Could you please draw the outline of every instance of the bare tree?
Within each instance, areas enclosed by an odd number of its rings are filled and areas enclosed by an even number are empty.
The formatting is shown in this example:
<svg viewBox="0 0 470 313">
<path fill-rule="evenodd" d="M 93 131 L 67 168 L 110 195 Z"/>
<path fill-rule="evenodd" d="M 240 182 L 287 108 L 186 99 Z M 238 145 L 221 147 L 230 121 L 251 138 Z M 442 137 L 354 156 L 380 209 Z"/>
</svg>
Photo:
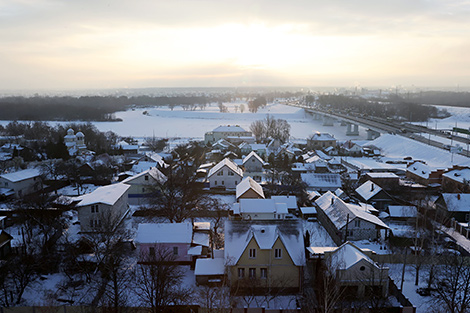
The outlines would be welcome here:
<svg viewBox="0 0 470 313">
<path fill-rule="evenodd" d="M 151 313 L 163 312 L 165 308 L 171 305 L 181 304 L 186 302 L 190 299 L 191 291 L 181 287 L 183 277 L 183 273 L 179 267 L 174 264 L 175 257 L 171 251 L 167 249 L 156 249 L 155 254 L 145 256 L 144 263 L 138 265 L 135 278 L 137 295 L 144 304 L 151 308 Z"/>
<path fill-rule="evenodd" d="M 468 258 L 453 255 L 449 255 L 445 257 L 443 265 L 439 267 L 433 285 L 435 290 L 432 294 L 437 305 L 441 308 L 440 312 L 461 313 L 469 312 L 470 306 L 470 262 Z"/>
<path fill-rule="evenodd" d="M 265 138 L 265 126 L 263 121 L 261 120 L 255 120 L 250 126 L 250 130 L 253 134 L 255 137 L 257 142 L 259 142 L 263 139 Z"/>
</svg>

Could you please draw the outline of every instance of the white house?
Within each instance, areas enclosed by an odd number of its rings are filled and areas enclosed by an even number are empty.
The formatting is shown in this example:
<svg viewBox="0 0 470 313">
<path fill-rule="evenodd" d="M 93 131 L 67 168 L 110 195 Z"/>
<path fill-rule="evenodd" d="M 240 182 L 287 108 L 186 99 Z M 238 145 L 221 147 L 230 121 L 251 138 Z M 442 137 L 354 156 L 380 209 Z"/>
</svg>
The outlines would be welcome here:
<svg viewBox="0 0 470 313">
<path fill-rule="evenodd" d="M 209 182 L 210 188 L 218 188 L 235 189 L 236 187 L 241 181 L 243 177 L 243 170 L 235 164 L 231 159 L 225 158 L 213 167 L 209 172 L 207 178 Z"/>
<path fill-rule="evenodd" d="M 301 180 L 307 184 L 307 190 L 311 191 L 314 190 L 321 192 L 328 191 L 333 191 L 337 189 L 342 187 L 341 177 L 340 174 L 334 173 L 301 173 Z"/>
<path fill-rule="evenodd" d="M 129 177 L 121 182 L 131 186 L 128 193 L 128 203 L 134 205 L 141 204 L 145 204 L 154 191 L 154 187 L 158 184 L 162 184 L 166 181 L 167 177 L 156 168 L 153 167 L 136 175 Z"/>
<path fill-rule="evenodd" d="M 77 134 L 74 134 L 74 130 L 72 129 L 67 129 L 67 134 L 64 138 L 64 143 L 66 146 L 68 151 L 71 156 L 80 154 L 81 153 L 86 150 L 85 139 L 85 137 L 83 133 L 79 131 Z"/>
<path fill-rule="evenodd" d="M 100 187 L 88 194 L 83 195 L 77 198 L 81 201 L 77 203 L 78 217 L 81 228 L 81 232 L 90 232 L 104 230 L 107 228 L 118 226 L 129 212 L 128 203 L 128 192 L 131 186 L 123 183 L 119 183 Z"/>
<path fill-rule="evenodd" d="M 245 171 L 250 173 L 257 172 L 261 172 L 263 171 L 263 167 L 265 164 L 264 160 L 259 156 L 256 152 L 252 151 L 243 159 L 243 166 L 245 167 Z"/>
<path fill-rule="evenodd" d="M 37 169 L 27 169 L 14 172 L 0 175 L 0 195 L 7 197 L 12 196 L 16 198 L 20 198 L 26 195 L 42 189 L 42 182 L 40 176 L 40 171 Z"/>
<path fill-rule="evenodd" d="M 248 141 L 253 142 L 252 133 L 243 129 L 243 128 L 238 125 L 222 125 L 211 131 L 205 133 L 205 144 L 212 143 L 216 142 L 221 139 L 225 139 L 229 141 L 237 141 L 241 142 L 244 141 Z"/>
</svg>

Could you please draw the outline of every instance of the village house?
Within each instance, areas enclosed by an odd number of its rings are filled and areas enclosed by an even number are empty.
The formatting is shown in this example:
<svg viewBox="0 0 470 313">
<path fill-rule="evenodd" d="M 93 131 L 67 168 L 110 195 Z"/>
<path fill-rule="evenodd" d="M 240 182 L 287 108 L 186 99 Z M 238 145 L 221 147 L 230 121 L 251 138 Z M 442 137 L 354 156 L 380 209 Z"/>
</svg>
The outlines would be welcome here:
<svg viewBox="0 0 470 313">
<path fill-rule="evenodd" d="M 231 289 L 239 291 L 257 289 L 281 290 L 285 292 L 299 292 L 301 288 L 305 263 L 305 252 L 301 220 L 279 221 L 238 221 L 230 220 L 225 222 L 225 263 L 228 267 L 228 278 Z"/>
<path fill-rule="evenodd" d="M 256 152 L 260 157 L 265 158 L 267 153 L 266 152 L 267 148 L 265 144 L 259 144 L 243 142 L 238 146 L 242 155 L 248 155 L 251 151 Z"/>
<path fill-rule="evenodd" d="M 367 292 L 372 292 L 377 296 L 387 297 L 389 294 L 389 268 L 380 266 L 371 259 L 372 258 L 351 242 L 346 242 L 338 247 L 309 247 L 307 250 L 313 254 L 319 256 L 324 259 L 325 266 L 329 269 L 322 275 L 335 275 L 334 280 L 338 282 L 343 291 L 344 296 L 351 296 L 355 298 L 361 298 L 367 295 Z"/>
<path fill-rule="evenodd" d="M 438 215 L 444 218 L 448 219 L 453 218 L 459 222 L 466 223 L 470 222 L 470 194 L 462 193 L 442 193 L 434 203 Z"/>
<path fill-rule="evenodd" d="M 369 173 L 365 173 L 360 179 L 361 184 L 362 183 L 366 181 L 371 181 L 385 190 L 395 190 L 399 187 L 400 177 L 394 173 L 386 172 L 367 172 Z"/>
<path fill-rule="evenodd" d="M 265 197 L 264 192 L 262 186 L 250 177 L 245 177 L 236 187 L 236 200 L 238 201 L 241 199 L 264 199 Z"/>
<path fill-rule="evenodd" d="M 13 197 L 19 199 L 27 195 L 42 189 L 42 181 L 40 175 L 41 174 L 38 169 L 32 168 L 9 173 L 1 174 L 0 177 L 0 196 L 7 197 Z"/>
<path fill-rule="evenodd" d="M 362 156 L 363 154 L 363 148 L 350 140 L 347 141 L 340 145 L 339 150 L 340 154 L 350 156 Z"/>
<path fill-rule="evenodd" d="M 157 168 L 153 167 L 136 175 L 129 177 L 121 182 L 131 186 L 128 192 L 128 203 L 133 205 L 147 204 L 149 197 L 155 194 L 155 189 L 158 184 L 163 184 L 167 180 L 166 176 L 162 173 L 161 173 Z"/>
<path fill-rule="evenodd" d="M 368 212 L 359 206 L 351 203 L 346 203 L 329 190 L 314 202 L 317 209 L 318 219 L 334 241 L 338 246 L 348 240 L 361 240 L 365 239 L 372 240 L 376 240 L 382 236 L 381 231 L 386 231 L 390 228 L 376 216 Z"/>
<path fill-rule="evenodd" d="M 240 143 L 244 141 L 247 142 L 254 142 L 251 131 L 247 131 L 238 125 L 222 125 L 211 131 L 205 133 L 204 140 L 204 144 L 211 144 L 221 139 L 224 139 L 233 143 L 237 141 Z"/>
<path fill-rule="evenodd" d="M 443 169 L 439 169 L 431 167 L 419 161 L 415 161 L 407 166 L 406 171 L 406 177 L 416 182 L 425 186 L 437 186 L 441 185 L 442 177 L 445 170 Z"/>
<path fill-rule="evenodd" d="M 200 258 L 196 260 L 194 273 L 197 285 L 221 286 L 226 283 L 226 271 L 224 255 L 224 250 L 213 250 L 214 258 Z"/>
<path fill-rule="evenodd" d="M 323 133 L 317 132 L 311 136 L 307 140 L 307 148 L 310 149 L 317 149 L 321 150 L 330 147 L 336 147 L 337 142 L 335 138 L 331 135 L 327 133 Z"/>
<path fill-rule="evenodd" d="M 194 264 L 196 258 L 201 257 L 208 257 L 210 241 L 208 233 L 203 231 L 199 232 L 194 231 L 192 223 L 140 223 L 138 227 L 135 241 L 137 246 L 140 262 L 149 262 L 153 258 L 166 257 L 165 261 L 181 264 Z"/>
<path fill-rule="evenodd" d="M 253 151 L 252 151 L 244 158 L 243 159 L 243 165 L 245 169 L 245 172 L 252 173 L 256 173 L 263 172 L 263 167 L 265 164 L 264 160 Z"/>
<path fill-rule="evenodd" d="M 77 197 L 79 201 L 76 205 L 76 208 L 78 212 L 78 219 L 80 223 L 81 232 L 91 232 L 108 231 L 118 226 L 129 213 L 128 198 L 128 192 L 131 186 L 123 183 L 109 185 L 100 187 L 88 194 Z"/>
<path fill-rule="evenodd" d="M 373 205 L 375 208 L 383 210 L 388 207 L 387 206 L 393 202 L 393 200 L 388 193 L 375 183 L 371 181 L 366 181 L 355 190 L 356 193 L 360 200 Z"/>
<path fill-rule="evenodd" d="M 455 167 L 442 174 L 442 190 L 447 193 L 459 193 L 463 192 L 467 193 L 470 192 L 470 168 L 464 167 L 465 168 L 459 167 Z"/>
<path fill-rule="evenodd" d="M 243 170 L 231 160 L 227 158 L 225 158 L 213 167 L 209 171 L 207 179 L 209 182 L 209 187 L 213 188 L 236 189 L 237 184 L 240 183 L 243 177 Z"/>
</svg>

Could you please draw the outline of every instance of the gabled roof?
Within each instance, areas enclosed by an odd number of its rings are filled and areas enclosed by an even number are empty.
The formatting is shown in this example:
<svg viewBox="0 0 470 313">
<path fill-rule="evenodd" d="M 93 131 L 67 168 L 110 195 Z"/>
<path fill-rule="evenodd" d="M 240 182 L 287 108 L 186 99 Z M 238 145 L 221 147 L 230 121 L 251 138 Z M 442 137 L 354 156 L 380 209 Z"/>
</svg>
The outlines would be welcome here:
<svg viewBox="0 0 470 313">
<path fill-rule="evenodd" d="M 143 176 L 148 175 L 150 176 L 157 181 L 161 183 L 165 182 L 167 179 L 165 175 L 155 167 L 153 167 L 149 169 L 138 174 L 127 178 L 122 181 L 122 183 L 129 183 L 138 178 Z"/>
<path fill-rule="evenodd" d="M 263 190 L 260 184 L 259 184 L 250 177 L 245 177 L 236 187 L 236 199 L 237 199 L 244 194 L 250 189 L 257 193 L 260 197 L 264 199 L 265 197 Z"/>
<path fill-rule="evenodd" d="M 263 159 L 254 151 L 251 151 L 243 160 L 243 164 L 245 164 L 249 159 L 253 157 L 259 161 L 260 163 L 264 165 L 265 163 Z"/>
<path fill-rule="evenodd" d="M 13 237 L 9 234 L 3 230 L 1 230 L 0 233 L 0 248 L 12 240 L 13 240 Z"/>
<path fill-rule="evenodd" d="M 113 184 L 105 186 L 100 187 L 88 194 L 83 195 L 77 198 L 81 200 L 77 205 L 79 207 L 99 203 L 110 205 L 114 205 L 117 201 L 131 186 L 126 184 L 120 183 L 116 183 L 118 184 Z"/>
<path fill-rule="evenodd" d="M 386 172 L 369 172 L 365 174 L 372 178 L 378 178 L 399 179 L 399 176 L 394 173 Z"/>
<path fill-rule="evenodd" d="M 225 272 L 225 262 L 224 258 L 215 258 L 213 259 L 197 259 L 196 262 L 194 273 L 194 275 L 198 276 L 199 275 L 223 275 Z"/>
<path fill-rule="evenodd" d="M 455 169 L 445 173 L 442 175 L 455 181 L 457 181 L 461 183 L 464 183 L 464 180 L 470 181 L 470 168 L 464 168 L 462 169 Z"/>
<path fill-rule="evenodd" d="M 27 169 L 5 174 L 0 175 L 0 177 L 7 180 L 11 182 L 17 182 L 36 177 L 40 176 L 40 172 L 37 168 L 33 168 L 31 169 Z"/>
<path fill-rule="evenodd" d="M 411 164 L 407 167 L 407 171 L 412 173 L 422 178 L 427 179 L 428 179 L 431 172 L 435 170 L 435 169 L 421 162 L 413 162 L 415 163 Z"/>
<path fill-rule="evenodd" d="M 272 249 L 275 242 L 280 239 L 293 262 L 297 266 L 301 266 L 305 264 L 305 259 L 303 233 L 302 226 L 299 220 L 281 221 L 239 221 L 229 220 L 225 222 L 225 260 L 227 264 L 232 265 L 236 264 L 252 239 L 256 241 L 261 250 L 267 250 Z"/>
<path fill-rule="evenodd" d="M 331 253 L 330 258 L 332 266 L 336 269 L 347 269 L 351 267 L 360 261 L 365 260 L 373 266 L 379 268 L 372 259 L 363 253 L 360 249 L 350 242 L 346 242 L 339 247 Z"/>
<path fill-rule="evenodd" d="M 445 203 L 448 211 L 457 212 L 469 212 L 470 210 L 470 194 L 458 193 L 443 193 L 441 196 Z"/>
<path fill-rule="evenodd" d="M 237 166 L 233 161 L 227 158 L 225 158 L 213 167 L 209 172 L 208 177 L 212 176 L 214 174 L 224 167 L 225 166 L 226 166 L 231 170 L 237 174 L 241 177 L 243 177 L 243 173 L 242 169 Z"/>
<path fill-rule="evenodd" d="M 355 190 L 357 194 L 361 196 L 365 201 L 367 201 L 379 193 L 382 189 L 381 187 L 371 181 L 366 181 L 360 186 Z"/>
<path fill-rule="evenodd" d="M 138 225 L 136 237 L 136 243 L 182 243 L 191 244 L 192 242 L 193 229 L 191 223 L 143 223 Z"/>
<path fill-rule="evenodd" d="M 323 133 L 317 132 L 310 137 L 311 140 L 324 141 L 337 140 L 332 135 L 328 133 Z"/>
<path fill-rule="evenodd" d="M 349 222 L 351 222 L 354 218 L 358 218 L 367 221 L 376 225 L 382 228 L 390 228 L 377 217 L 371 214 L 366 212 L 355 204 L 346 203 L 329 191 L 314 202 L 319 208 L 323 210 L 328 217 L 338 230 L 342 229 L 346 224 L 349 216 Z"/>
</svg>

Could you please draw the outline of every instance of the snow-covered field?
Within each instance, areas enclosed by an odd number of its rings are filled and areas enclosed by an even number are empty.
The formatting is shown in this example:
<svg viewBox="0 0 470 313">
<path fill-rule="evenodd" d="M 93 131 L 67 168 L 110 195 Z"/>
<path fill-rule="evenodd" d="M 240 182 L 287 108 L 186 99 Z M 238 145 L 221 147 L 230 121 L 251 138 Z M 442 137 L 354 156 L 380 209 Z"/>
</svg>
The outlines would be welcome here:
<svg viewBox="0 0 470 313">
<path fill-rule="evenodd" d="M 287 120 L 291 126 L 291 137 L 305 139 L 316 131 L 327 132 L 334 135 L 337 140 L 344 141 L 349 139 L 358 140 L 364 140 L 367 136 L 365 128 L 359 127 L 360 136 L 346 136 L 346 126 L 341 126 L 337 121 L 334 126 L 323 126 L 323 120 L 315 120 L 302 109 L 277 103 L 269 104 L 255 113 L 248 112 L 246 103 L 234 102 L 224 104 L 228 109 L 229 113 L 220 113 L 217 104 L 208 105 L 204 110 L 198 109 L 194 111 L 184 110 L 178 106 L 172 110 L 167 107 L 158 107 L 142 108 L 115 113 L 117 118 L 121 118 L 123 122 L 93 122 L 100 131 L 112 131 L 121 136 L 146 137 L 178 137 L 203 139 L 204 133 L 212 130 L 220 125 L 239 125 L 248 130 L 251 123 L 256 120 L 264 119 L 268 113 L 276 118 L 281 118 Z M 235 107 L 243 104 L 246 108 L 244 113 L 235 113 Z M 65 124 L 69 122 L 49 122 L 52 126 L 58 123 Z M 6 125 L 10 121 L 0 121 L 0 125 Z M 148 114 L 144 115 L 145 110 Z"/>
</svg>

